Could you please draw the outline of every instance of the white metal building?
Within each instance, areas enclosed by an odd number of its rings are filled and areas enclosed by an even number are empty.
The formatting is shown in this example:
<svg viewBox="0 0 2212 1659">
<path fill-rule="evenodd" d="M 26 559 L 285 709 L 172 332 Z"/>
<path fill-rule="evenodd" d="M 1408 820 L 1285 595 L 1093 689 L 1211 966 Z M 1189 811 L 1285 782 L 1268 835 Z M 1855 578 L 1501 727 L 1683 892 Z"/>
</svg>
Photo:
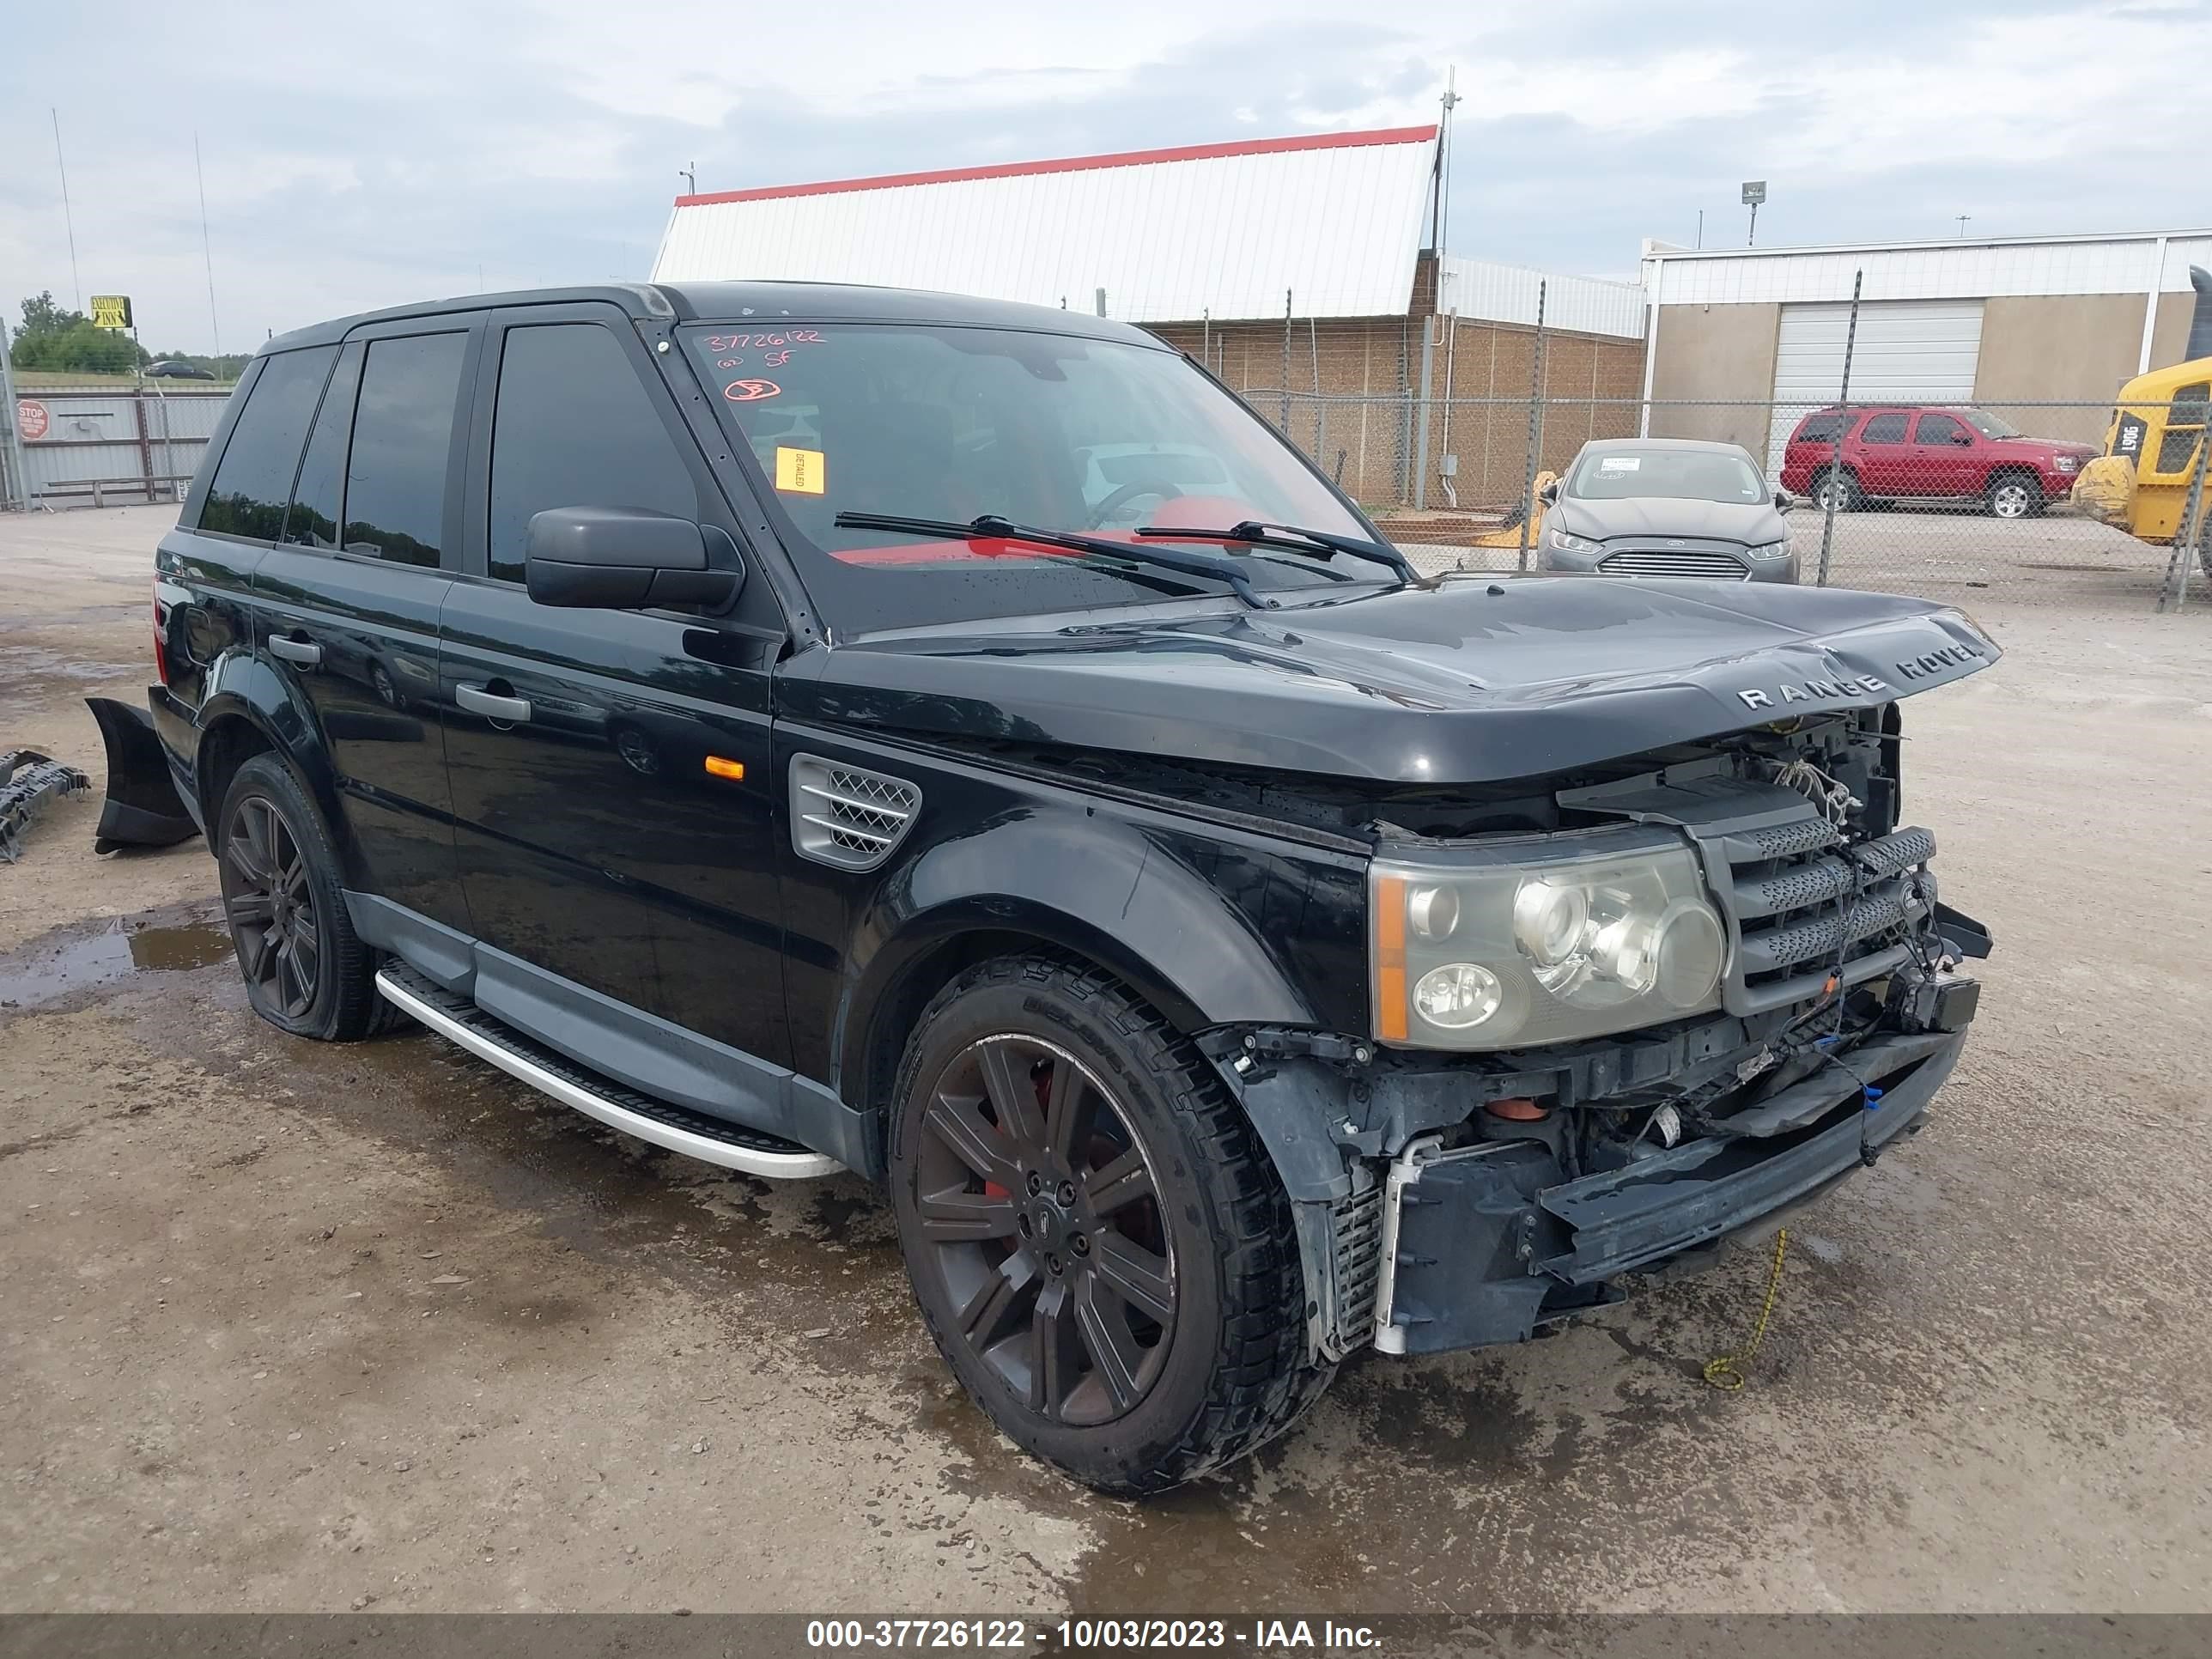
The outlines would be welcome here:
<svg viewBox="0 0 2212 1659">
<path fill-rule="evenodd" d="M 1214 144 L 679 197 L 654 264 L 655 280 L 793 278 L 901 286 L 1092 310 L 1103 289 L 1107 315 L 1137 322 L 1281 319 L 1288 301 L 1299 317 L 1404 315 L 1413 295 L 1437 130 L 1427 126 Z"/>
<path fill-rule="evenodd" d="M 1835 399 L 1842 380 L 1846 322 L 1855 275 L 1862 281 L 1860 313 L 1850 381 L 1853 399 L 1990 404 L 2078 401 L 2084 408 L 2044 415 L 2039 423 L 2053 436 L 2100 436 L 2105 416 L 2097 409 L 2133 375 L 2180 359 L 2194 303 L 2190 267 L 2212 264 L 2212 231 L 2202 230 L 1926 241 L 1813 248 L 1683 249 L 1647 241 L 1643 261 L 1650 319 L 1645 364 L 1646 398 L 1753 401 L 1802 408 Z M 1787 422 L 1755 421 L 1750 410 L 1701 420 L 1693 411 L 1654 410 L 1655 430 L 1699 430 L 1723 422 L 1733 438 L 1775 453 L 1787 436 Z"/>
<path fill-rule="evenodd" d="M 1401 318 L 1421 307 L 1417 289 L 1436 159 L 1437 128 L 1424 126 L 1262 139 L 678 197 L 653 269 L 655 280 L 802 279 L 903 286 L 1092 310 L 1139 324 L 1281 320 L 1287 307 L 1299 319 Z M 1534 325 L 1539 282 L 1547 282 L 1547 326 L 1635 340 L 1643 335 L 1642 295 L 1638 284 L 1552 274 L 1478 258 L 1443 260 L 1436 310 L 1468 319 Z"/>
<path fill-rule="evenodd" d="M 1553 273 L 1528 267 L 1448 255 L 1439 262 L 1437 310 L 1441 313 L 1534 326 L 1539 319 L 1540 288 L 1544 325 L 1549 329 L 1632 339 L 1642 338 L 1645 328 L 1644 290 L 1638 283 Z"/>
</svg>

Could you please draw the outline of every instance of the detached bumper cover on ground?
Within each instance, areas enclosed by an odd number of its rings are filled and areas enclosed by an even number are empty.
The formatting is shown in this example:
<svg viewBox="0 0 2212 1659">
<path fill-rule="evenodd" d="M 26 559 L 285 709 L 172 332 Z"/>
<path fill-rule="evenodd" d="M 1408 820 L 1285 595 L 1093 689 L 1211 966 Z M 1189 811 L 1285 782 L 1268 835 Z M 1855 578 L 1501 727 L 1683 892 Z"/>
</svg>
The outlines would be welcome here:
<svg viewBox="0 0 2212 1659">
<path fill-rule="evenodd" d="M 124 845 L 169 846 L 201 833 L 175 787 L 168 761 L 145 708 L 107 698 L 87 698 L 86 702 L 100 726 L 107 754 L 106 796 L 95 832 L 95 851 L 105 853 Z"/>
</svg>

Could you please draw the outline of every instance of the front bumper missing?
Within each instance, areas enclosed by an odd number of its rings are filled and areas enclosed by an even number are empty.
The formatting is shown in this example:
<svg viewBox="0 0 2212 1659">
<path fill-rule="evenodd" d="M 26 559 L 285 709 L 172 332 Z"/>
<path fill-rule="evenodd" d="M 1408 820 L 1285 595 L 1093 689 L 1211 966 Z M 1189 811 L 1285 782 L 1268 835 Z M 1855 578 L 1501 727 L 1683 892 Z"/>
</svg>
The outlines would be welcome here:
<svg viewBox="0 0 2212 1659">
<path fill-rule="evenodd" d="M 1817 1194 L 1923 1122 L 1931 1101 L 1955 1065 L 1964 1033 L 1945 1033 L 1887 1045 L 1869 1042 L 1793 1089 L 1792 1123 L 1767 1122 L 1761 1132 L 1695 1139 L 1623 1168 L 1564 1182 L 1551 1152 L 1533 1141 L 1492 1141 L 1446 1152 L 1434 1134 L 1410 1142 L 1392 1163 L 1384 1183 L 1374 1346 L 1389 1354 L 1432 1353 L 1527 1339 L 1540 1328 L 1620 1298 L 1607 1281 L 1724 1237 Z M 1872 1109 L 1862 1106 L 1862 1081 L 1881 1091 Z"/>
</svg>

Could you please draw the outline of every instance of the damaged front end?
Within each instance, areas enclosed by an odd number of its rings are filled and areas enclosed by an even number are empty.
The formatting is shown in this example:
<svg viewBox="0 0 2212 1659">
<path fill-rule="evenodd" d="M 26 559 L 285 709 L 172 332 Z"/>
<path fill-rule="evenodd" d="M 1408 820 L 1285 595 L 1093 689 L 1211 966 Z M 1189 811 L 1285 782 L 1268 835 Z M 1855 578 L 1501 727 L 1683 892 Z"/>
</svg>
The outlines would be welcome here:
<svg viewBox="0 0 2212 1659">
<path fill-rule="evenodd" d="M 1989 953 L 1987 933 L 1938 901 L 1930 831 L 1900 823 L 1895 705 L 1802 720 L 1662 752 L 1553 790 L 1557 827 L 1542 835 L 1455 836 L 1384 830 L 1373 879 L 1376 1042 L 1255 1031 L 1218 1054 L 1298 1197 L 1316 1349 L 1335 1357 L 1370 1340 L 1383 1352 L 1423 1354 L 1519 1340 L 1620 1297 L 1619 1277 L 1700 1261 L 1725 1237 L 1784 1216 L 1918 1128 L 1956 1061 L 1979 991 L 1959 963 Z M 1330 1128 L 1326 1149 L 1284 1133 L 1285 1121 L 1312 1122 L 1317 1104 Z"/>
</svg>

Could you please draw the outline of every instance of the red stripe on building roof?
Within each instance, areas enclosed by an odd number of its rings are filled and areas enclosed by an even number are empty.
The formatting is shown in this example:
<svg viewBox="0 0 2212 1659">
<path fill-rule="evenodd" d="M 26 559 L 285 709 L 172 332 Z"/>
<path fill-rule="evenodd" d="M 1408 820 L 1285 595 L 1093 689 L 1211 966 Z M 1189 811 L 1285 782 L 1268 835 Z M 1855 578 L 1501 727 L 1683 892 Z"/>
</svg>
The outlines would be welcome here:
<svg viewBox="0 0 2212 1659">
<path fill-rule="evenodd" d="M 860 191 L 897 187 L 1269 154 L 1429 142 L 1437 137 L 1437 126 L 1431 125 L 1310 135 L 1172 148 L 881 176 L 835 181 L 678 196 L 675 205 L 684 207 Z"/>
</svg>

